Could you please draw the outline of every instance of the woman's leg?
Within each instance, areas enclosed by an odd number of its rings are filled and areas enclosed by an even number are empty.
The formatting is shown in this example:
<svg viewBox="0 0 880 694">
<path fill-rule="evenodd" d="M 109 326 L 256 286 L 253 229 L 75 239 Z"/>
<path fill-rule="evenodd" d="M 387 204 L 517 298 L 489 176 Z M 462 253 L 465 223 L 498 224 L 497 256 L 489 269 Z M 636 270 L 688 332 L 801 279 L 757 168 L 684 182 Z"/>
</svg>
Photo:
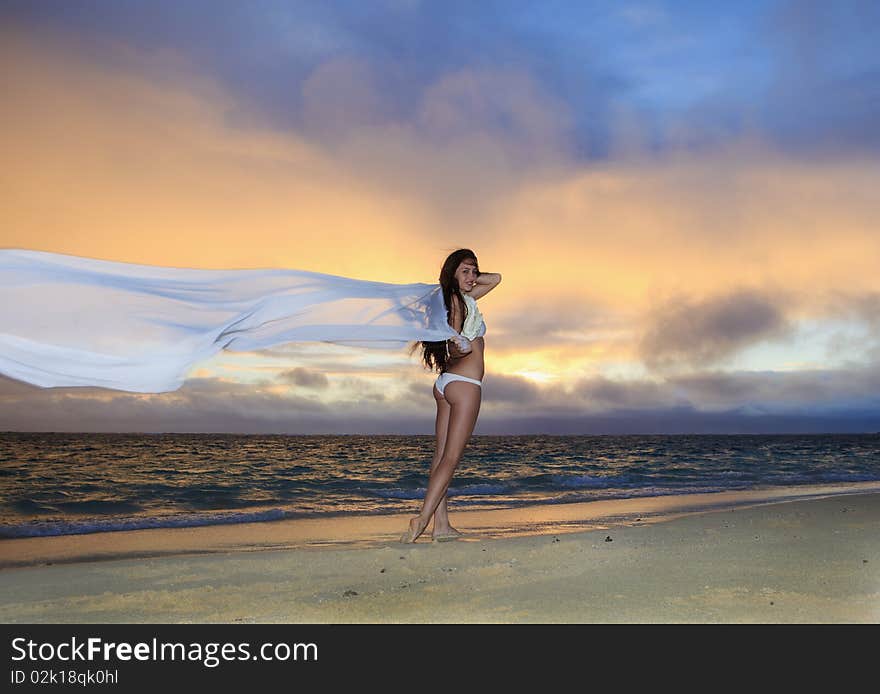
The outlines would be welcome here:
<svg viewBox="0 0 880 694">
<path fill-rule="evenodd" d="M 424 530 L 445 495 L 453 474 L 458 465 L 475 426 L 480 407 L 481 397 L 481 388 L 475 384 L 459 381 L 451 381 L 444 389 L 445 398 L 450 407 L 450 414 L 445 446 L 440 461 L 431 473 L 425 498 L 420 515 L 410 520 L 410 529 L 401 540 L 412 543 Z"/>
<path fill-rule="evenodd" d="M 430 470 L 432 474 L 441 461 L 445 448 L 451 408 L 441 393 L 434 386 L 433 393 L 437 406 L 437 413 L 435 425 L 436 443 L 436 448 Z M 445 493 L 435 512 L 432 535 L 436 537 L 451 538 L 460 534 L 451 526 L 448 516 L 447 496 Z"/>
</svg>

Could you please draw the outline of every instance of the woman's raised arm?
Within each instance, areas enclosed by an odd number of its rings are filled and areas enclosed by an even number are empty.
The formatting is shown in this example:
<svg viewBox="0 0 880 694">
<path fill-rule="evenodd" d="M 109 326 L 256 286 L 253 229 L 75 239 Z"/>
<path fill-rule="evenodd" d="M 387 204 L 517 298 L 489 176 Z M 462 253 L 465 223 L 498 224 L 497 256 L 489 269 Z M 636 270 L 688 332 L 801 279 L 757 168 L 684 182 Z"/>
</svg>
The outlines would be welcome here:
<svg viewBox="0 0 880 694">
<path fill-rule="evenodd" d="M 469 293 L 470 296 L 476 300 L 480 298 L 499 285 L 501 281 L 501 273 L 485 273 L 481 272 L 477 277 L 475 281 L 475 285 Z"/>
</svg>

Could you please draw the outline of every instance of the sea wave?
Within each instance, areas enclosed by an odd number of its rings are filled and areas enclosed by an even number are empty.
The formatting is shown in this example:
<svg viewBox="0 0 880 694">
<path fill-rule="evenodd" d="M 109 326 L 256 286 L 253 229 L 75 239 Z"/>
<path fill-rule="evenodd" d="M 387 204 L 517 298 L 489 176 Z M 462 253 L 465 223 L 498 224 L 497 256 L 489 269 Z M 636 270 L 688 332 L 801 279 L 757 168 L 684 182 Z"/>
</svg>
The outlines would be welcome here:
<svg viewBox="0 0 880 694">
<path fill-rule="evenodd" d="M 36 433 L 0 432 L 0 539 L 269 521 L 290 518 L 405 513 L 418 509 L 425 493 L 427 464 L 435 453 L 432 436 L 272 436 L 244 435 Z M 880 477 L 880 435 L 694 436 L 473 436 L 448 492 L 454 510 L 592 501 L 605 499 L 738 490 L 771 486 L 879 481 Z"/>
<path fill-rule="evenodd" d="M 226 513 L 173 515 L 157 517 L 135 517 L 127 518 L 51 521 L 36 521 L 14 524 L 0 524 L 0 538 L 6 539 L 32 537 L 40 537 L 163 528 L 176 528 L 245 523 L 279 520 L 290 516 L 289 512 L 281 509 L 272 509 L 263 511 L 246 513 Z"/>
</svg>

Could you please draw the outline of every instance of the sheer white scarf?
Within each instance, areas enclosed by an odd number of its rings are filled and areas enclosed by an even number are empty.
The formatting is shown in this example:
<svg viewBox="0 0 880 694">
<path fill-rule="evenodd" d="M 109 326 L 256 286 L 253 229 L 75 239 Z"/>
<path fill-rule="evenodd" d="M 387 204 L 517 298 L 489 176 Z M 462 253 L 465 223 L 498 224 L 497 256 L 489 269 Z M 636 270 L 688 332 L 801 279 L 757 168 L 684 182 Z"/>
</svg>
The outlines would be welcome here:
<svg viewBox="0 0 880 694">
<path fill-rule="evenodd" d="M 318 341 L 361 347 L 402 348 L 410 341 L 443 341 L 458 334 L 448 324 L 440 285 L 382 283 L 304 271 L 279 269 L 203 270 L 131 264 L 30 250 L 0 249 L 0 374 L 42 387 L 95 386 L 132 392 L 155 393 L 177 390 L 191 367 L 221 351 L 253 351 L 285 343 Z"/>
</svg>

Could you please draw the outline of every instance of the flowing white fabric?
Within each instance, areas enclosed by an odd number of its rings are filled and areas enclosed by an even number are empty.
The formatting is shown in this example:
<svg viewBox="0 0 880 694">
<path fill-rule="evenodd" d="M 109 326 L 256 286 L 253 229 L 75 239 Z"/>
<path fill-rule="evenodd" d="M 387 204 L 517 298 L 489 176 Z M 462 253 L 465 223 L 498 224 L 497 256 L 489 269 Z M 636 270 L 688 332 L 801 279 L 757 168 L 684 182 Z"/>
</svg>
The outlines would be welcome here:
<svg viewBox="0 0 880 694">
<path fill-rule="evenodd" d="M 30 250 L 0 249 L 0 374 L 42 387 L 94 386 L 146 394 L 178 390 L 191 367 L 221 351 L 251 351 L 291 342 L 318 341 L 362 347 L 401 348 L 413 340 L 442 341 L 458 334 L 448 324 L 440 285 L 379 283 L 305 271 L 277 269 L 209 270 L 138 265 Z"/>
</svg>

